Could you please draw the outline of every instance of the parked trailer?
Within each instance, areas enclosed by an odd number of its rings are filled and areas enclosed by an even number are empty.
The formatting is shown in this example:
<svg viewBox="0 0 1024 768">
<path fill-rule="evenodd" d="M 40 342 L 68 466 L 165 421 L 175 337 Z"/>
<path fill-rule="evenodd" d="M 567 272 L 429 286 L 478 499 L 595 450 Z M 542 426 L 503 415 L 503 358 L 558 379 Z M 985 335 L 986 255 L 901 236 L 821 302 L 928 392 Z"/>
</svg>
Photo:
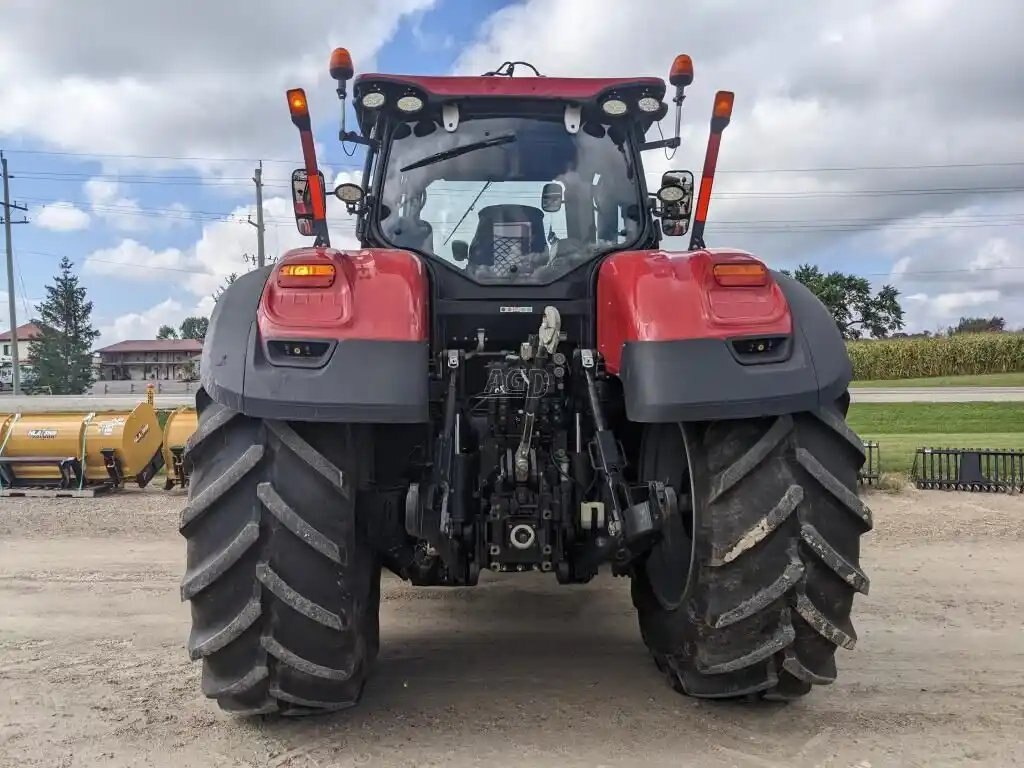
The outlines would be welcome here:
<svg viewBox="0 0 1024 768">
<path fill-rule="evenodd" d="M 22 487 L 37 487 L 66 489 L 102 486 L 119 487 L 128 479 L 133 479 L 141 487 L 145 487 L 164 463 L 161 447 L 162 436 L 154 408 L 143 402 L 130 411 L 97 414 L 67 413 L 16 414 L 5 419 L 0 442 L 0 482 L 5 490 Z"/>
</svg>

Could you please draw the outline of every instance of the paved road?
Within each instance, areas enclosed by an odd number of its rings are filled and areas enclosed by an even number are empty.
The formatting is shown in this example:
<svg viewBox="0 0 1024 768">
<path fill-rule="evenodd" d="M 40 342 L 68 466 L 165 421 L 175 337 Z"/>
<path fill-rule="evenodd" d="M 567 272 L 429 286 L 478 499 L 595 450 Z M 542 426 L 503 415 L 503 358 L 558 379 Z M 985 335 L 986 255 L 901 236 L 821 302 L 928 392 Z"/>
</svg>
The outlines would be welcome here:
<svg viewBox="0 0 1024 768">
<path fill-rule="evenodd" d="M 1024 387 L 924 387 L 920 388 L 852 388 L 851 393 L 853 402 L 879 403 L 932 402 L 1024 402 Z M 13 398 L 9 395 L 0 396 L 0 413 L 21 412 L 25 413 L 36 412 L 129 410 L 145 397 L 137 395 L 38 396 Z M 194 405 L 194 395 L 156 395 L 155 401 L 157 409 L 171 409 L 184 405 Z"/>
<path fill-rule="evenodd" d="M 851 389 L 852 402 L 879 403 L 931 402 L 1024 402 L 1024 387 L 929 387 L 855 388 Z"/>
<path fill-rule="evenodd" d="M 182 495 L 149 489 L 93 499 L 3 499 L 0 508 L 0 766 L 92 768 L 308 768 L 472 767 L 647 768 L 837 768 L 907 766 L 1011 766 L 1024 760 L 1024 659 L 1020 632 L 1024 606 L 1023 499 L 1005 495 L 927 492 L 869 496 L 877 527 L 864 541 L 864 566 L 872 581 L 869 596 L 857 596 L 853 620 L 860 638 L 854 651 L 840 651 L 838 680 L 789 705 L 697 701 L 680 696 L 669 688 L 643 651 L 626 580 L 600 577 L 588 585 L 567 587 L 542 574 L 489 579 L 474 589 L 414 588 L 386 578 L 382 590 L 380 659 L 359 708 L 330 716 L 284 720 L 234 719 L 220 712 L 200 694 L 199 669 L 185 654 L 190 609 L 178 600 L 185 545 L 177 530 Z"/>
</svg>

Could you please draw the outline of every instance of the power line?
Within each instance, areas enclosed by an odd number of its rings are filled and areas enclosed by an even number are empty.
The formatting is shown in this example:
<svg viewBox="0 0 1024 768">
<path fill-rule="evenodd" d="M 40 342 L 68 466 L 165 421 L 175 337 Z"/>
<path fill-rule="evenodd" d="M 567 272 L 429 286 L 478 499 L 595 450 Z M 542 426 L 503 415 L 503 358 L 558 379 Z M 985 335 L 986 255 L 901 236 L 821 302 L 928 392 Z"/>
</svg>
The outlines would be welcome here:
<svg viewBox="0 0 1024 768">
<path fill-rule="evenodd" d="M 1024 166 L 1024 161 L 994 161 L 992 162 L 941 163 L 932 164 L 855 166 L 810 167 L 800 168 L 760 168 L 738 169 L 717 169 L 715 173 L 809 173 L 832 172 L 881 171 L 895 171 L 941 169 L 993 167 L 1005 167 Z"/>
<path fill-rule="evenodd" d="M 18 261 L 17 254 L 14 254 L 15 268 L 22 291 L 22 304 L 25 314 L 24 316 L 26 321 L 31 319 L 32 315 L 28 302 L 28 294 L 23 277 L 23 272 Z"/>
<path fill-rule="evenodd" d="M 793 199 L 835 197 L 877 197 L 916 195 L 977 194 L 995 194 L 1019 192 L 1024 191 L 1024 186 L 1007 186 L 1005 187 L 965 187 L 943 188 L 913 188 L 870 190 L 822 190 L 776 191 L 725 191 L 715 194 L 719 199 L 726 198 L 778 198 Z"/>
<path fill-rule="evenodd" d="M 12 154 L 25 154 L 51 156 L 63 156 L 110 159 L 176 160 L 204 162 L 227 162 L 252 163 L 256 162 L 293 164 L 297 166 L 302 165 L 302 160 L 257 158 L 253 157 L 195 156 L 106 153 L 42 150 L 4 150 Z"/>
<path fill-rule="evenodd" d="M 719 169 L 717 173 L 733 174 L 738 173 L 810 173 L 833 172 L 925 170 L 941 169 L 1024 166 L 1024 159 L 1003 161 L 961 162 L 882 165 L 852 165 L 764 168 L 737 168 Z M 131 154 L 19 149 L 20 150 L 5 150 L 10 154 L 29 154 L 34 155 L 116 159 L 173 160 L 209 162 L 236 162 L 249 164 L 258 162 L 291 164 L 297 167 L 302 165 L 301 159 L 281 159 L 250 157 L 200 156 Z M 333 166 L 357 168 L 362 168 L 362 163 L 328 163 Z"/>
</svg>

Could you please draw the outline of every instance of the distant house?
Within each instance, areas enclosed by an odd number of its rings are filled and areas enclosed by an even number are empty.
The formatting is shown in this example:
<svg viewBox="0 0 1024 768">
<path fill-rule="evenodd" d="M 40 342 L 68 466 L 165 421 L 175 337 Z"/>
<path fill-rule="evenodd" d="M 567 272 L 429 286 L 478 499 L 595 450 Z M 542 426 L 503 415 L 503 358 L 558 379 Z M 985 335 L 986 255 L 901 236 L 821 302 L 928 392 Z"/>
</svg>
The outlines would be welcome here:
<svg viewBox="0 0 1024 768">
<path fill-rule="evenodd" d="M 189 339 L 153 339 L 149 340 L 127 340 L 96 350 L 99 357 L 99 381 L 151 380 L 156 381 L 185 381 L 197 378 L 199 369 L 198 362 L 203 342 Z"/>
<path fill-rule="evenodd" d="M 41 329 L 36 323 L 30 322 L 17 327 L 17 333 L 19 360 L 24 361 L 28 360 L 29 343 L 41 335 Z M 8 330 L 0 333 L 0 358 L 9 363 L 12 355 L 12 333 Z"/>
</svg>

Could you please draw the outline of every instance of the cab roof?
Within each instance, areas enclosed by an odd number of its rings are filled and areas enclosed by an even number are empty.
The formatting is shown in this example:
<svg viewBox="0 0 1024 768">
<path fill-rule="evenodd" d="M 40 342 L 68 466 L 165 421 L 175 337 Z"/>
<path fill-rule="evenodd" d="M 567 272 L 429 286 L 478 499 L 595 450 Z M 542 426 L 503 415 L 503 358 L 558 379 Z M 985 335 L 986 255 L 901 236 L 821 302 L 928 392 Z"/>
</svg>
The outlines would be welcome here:
<svg viewBox="0 0 1024 768">
<path fill-rule="evenodd" d="M 665 82 L 659 78 L 576 78 L 542 77 L 468 76 L 420 76 L 371 73 L 361 75 L 355 79 L 356 90 L 377 84 L 392 84 L 421 90 L 432 96 L 444 98 L 493 97 L 539 98 L 583 101 L 594 99 L 606 92 L 621 89 L 643 88 L 658 98 L 663 98 L 665 93 Z"/>
<path fill-rule="evenodd" d="M 428 76 L 369 73 L 358 76 L 354 82 L 355 108 L 364 131 L 368 126 L 366 111 L 360 101 L 362 95 L 368 91 L 379 90 L 398 95 L 416 93 L 434 105 L 466 100 L 505 99 L 521 99 L 571 102 L 584 104 L 600 102 L 606 95 L 626 92 L 641 93 L 662 100 L 667 89 L 664 80 L 655 77 L 633 78 L 587 78 L 483 76 Z"/>
</svg>

